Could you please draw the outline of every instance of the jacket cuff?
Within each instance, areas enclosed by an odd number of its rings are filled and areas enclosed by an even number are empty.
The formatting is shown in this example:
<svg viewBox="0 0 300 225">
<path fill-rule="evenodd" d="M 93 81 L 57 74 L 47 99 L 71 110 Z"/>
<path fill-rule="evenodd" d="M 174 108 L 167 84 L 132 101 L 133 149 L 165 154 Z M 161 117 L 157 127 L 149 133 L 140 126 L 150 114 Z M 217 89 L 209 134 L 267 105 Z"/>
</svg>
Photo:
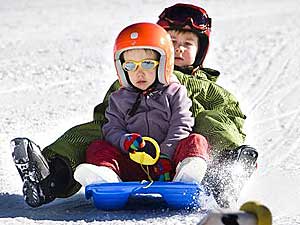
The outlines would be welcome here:
<svg viewBox="0 0 300 225">
<path fill-rule="evenodd" d="M 128 151 L 124 148 L 124 144 L 125 140 L 128 135 L 129 134 L 125 134 L 121 136 L 123 137 L 120 138 L 119 146 L 119 149 L 124 153 L 128 153 Z"/>
<path fill-rule="evenodd" d="M 171 144 L 165 145 L 167 144 L 162 144 L 160 145 L 161 153 L 162 154 L 166 156 L 170 159 L 172 159 L 172 158 L 174 154 L 174 150 L 175 152 L 176 146 L 174 144 L 170 145 Z"/>
</svg>

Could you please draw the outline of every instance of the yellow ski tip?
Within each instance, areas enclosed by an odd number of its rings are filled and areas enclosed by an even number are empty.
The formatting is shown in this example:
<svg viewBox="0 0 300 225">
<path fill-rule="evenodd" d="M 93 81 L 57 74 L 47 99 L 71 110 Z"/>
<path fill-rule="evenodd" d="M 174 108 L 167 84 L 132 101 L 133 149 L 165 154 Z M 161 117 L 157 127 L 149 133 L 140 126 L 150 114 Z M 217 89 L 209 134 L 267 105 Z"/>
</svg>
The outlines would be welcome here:
<svg viewBox="0 0 300 225">
<path fill-rule="evenodd" d="M 257 225 L 272 225 L 272 216 L 271 211 L 267 207 L 263 205 L 258 202 L 254 201 L 248 201 L 241 206 L 240 209 L 241 210 L 248 213 L 254 214 L 257 218 Z"/>
</svg>

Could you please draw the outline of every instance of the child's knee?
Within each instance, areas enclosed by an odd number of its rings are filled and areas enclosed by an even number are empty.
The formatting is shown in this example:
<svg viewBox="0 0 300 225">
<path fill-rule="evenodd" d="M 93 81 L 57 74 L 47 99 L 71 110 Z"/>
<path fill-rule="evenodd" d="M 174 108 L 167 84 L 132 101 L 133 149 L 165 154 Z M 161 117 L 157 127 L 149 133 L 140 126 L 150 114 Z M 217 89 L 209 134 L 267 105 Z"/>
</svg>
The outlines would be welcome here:
<svg viewBox="0 0 300 225">
<path fill-rule="evenodd" d="M 181 140 L 176 149 L 175 155 L 174 155 L 173 159 L 176 165 L 181 161 L 189 157 L 200 157 L 204 159 L 204 160 L 208 160 L 209 158 L 209 145 L 205 137 L 201 135 L 196 133 L 192 133 L 185 139 Z"/>
<path fill-rule="evenodd" d="M 89 163 L 93 164 L 98 165 L 99 162 L 102 161 L 109 156 L 111 156 L 108 158 L 112 158 L 113 154 L 119 149 L 117 149 L 109 143 L 105 141 L 101 140 L 95 140 L 97 141 L 93 141 L 88 147 L 86 151 L 86 162 Z"/>
<path fill-rule="evenodd" d="M 190 142 L 194 143 L 194 145 L 199 146 L 197 147 L 205 151 L 206 149 L 208 152 L 209 148 L 209 144 L 207 140 L 203 135 L 196 133 L 192 133 L 188 138 L 188 142 Z"/>
<path fill-rule="evenodd" d="M 196 133 L 192 133 L 188 138 L 187 142 L 189 143 L 189 146 L 188 146 L 191 150 L 193 154 L 193 151 L 195 155 L 191 155 L 191 156 L 195 156 L 203 158 L 204 160 L 208 160 L 209 158 L 209 148 L 210 150 L 209 144 L 207 140 L 203 135 Z"/>
</svg>

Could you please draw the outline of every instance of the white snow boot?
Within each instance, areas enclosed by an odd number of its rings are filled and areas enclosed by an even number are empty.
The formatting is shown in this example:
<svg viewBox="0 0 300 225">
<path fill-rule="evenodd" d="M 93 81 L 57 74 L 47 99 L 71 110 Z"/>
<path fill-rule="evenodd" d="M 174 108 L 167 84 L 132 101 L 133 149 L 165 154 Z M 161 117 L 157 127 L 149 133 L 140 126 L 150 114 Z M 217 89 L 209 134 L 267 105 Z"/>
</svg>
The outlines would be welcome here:
<svg viewBox="0 0 300 225">
<path fill-rule="evenodd" d="M 205 160 L 203 158 L 199 157 L 189 157 L 187 158 L 186 158 L 177 165 L 176 169 L 176 173 L 173 179 L 173 181 L 187 182 L 194 182 L 201 183 L 202 180 L 206 172 L 207 168 L 207 164 Z"/>
<path fill-rule="evenodd" d="M 111 169 L 107 167 L 103 166 L 97 166 L 92 164 L 84 163 L 76 167 L 76 169 L 74 173 L 74 179 L 80 183 L 84 187 L 90 184 L 97 183 L 121 182 L 122 181 L 116 173 Z"/>
</svg>

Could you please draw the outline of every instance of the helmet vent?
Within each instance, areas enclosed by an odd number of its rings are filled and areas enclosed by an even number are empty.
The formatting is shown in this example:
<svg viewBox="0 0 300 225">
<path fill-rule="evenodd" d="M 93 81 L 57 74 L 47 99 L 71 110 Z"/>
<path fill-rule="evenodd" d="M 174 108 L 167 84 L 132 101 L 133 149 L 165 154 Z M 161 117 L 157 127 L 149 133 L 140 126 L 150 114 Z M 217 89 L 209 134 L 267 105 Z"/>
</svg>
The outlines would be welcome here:
<svg viewBox="0 0 300 225">
<path fill-rule="evenodd" d="M 133 39 L 137 39 L 138 37 L 138 33 L 136 32 L 134 32 L 130 34 L 130 38 Z"/>
</svg>

